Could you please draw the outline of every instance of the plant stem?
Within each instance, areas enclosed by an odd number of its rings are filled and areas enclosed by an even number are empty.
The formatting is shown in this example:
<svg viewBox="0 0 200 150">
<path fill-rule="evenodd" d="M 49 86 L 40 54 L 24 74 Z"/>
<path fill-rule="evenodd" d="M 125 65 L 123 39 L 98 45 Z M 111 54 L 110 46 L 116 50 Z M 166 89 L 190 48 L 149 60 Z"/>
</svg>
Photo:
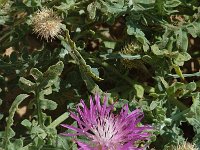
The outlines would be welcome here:
<svg viewBox="0 0 200 150">
<path fill-rule="evenodd" d="M 45 126 L 44 125 L 43 122 L 42 111 L 40 103 L 40 93 L 38 89 L 36 92 L 36 102 L 37 112 L 38 122 L 41 127 Z"/>
<path fill-rule="evenodd" d="M 56 127 L 65 120 L 69 117 L 69 113 L 67 112 L 66 112 L 60 116 L 51 123 L 48 127 L 49 128 L 55 128 Z"/>
</svg>

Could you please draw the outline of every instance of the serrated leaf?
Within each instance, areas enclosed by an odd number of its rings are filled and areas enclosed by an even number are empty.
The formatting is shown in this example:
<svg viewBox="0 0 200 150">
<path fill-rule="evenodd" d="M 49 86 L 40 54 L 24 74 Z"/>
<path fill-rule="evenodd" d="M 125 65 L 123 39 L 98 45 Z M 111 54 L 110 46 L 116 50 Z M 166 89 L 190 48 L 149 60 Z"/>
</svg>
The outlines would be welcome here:
<svg viewBox="0 0 200 150">
<path fill-rule="evenodd" d="M 37 0 L 33 0 L 31 1 L 27 0 L 23 0 L 23 3 L 28 7 L 33 7 L 40 6 L 41 8 L 42 4 L 41 6 L 41 1 Z"/>
<path fill-rule="evenodd" d="M 98 81 L 102 81 L 103 79 L 96 75 L 92 70 L 91 66 L 87 65 L 83 65 L 85 66 L 80 66 L 80 67 L 82 70 L 83 71 L 88 75 L 92 77 L 93 78 Z"/>
<path fill-rule="evenodd" d="M 95 1 L 91 3 L 87 6 L 87 10 L 89 14 L 89 18 L 92 20 L 95 19 L 97 6 L 97 1 Z"/>
<path fill-rule="evenodd" d="M 61 61 L 60 60 L 57 64 L 50 66 L 46 72 L 44 73 L 44 77 L 48 80 L 53 80 L 54 79 L 62 73 L 64 66 L 63 62 Z"/>
<path fill-rule="evenodd" d="M 173 83 L 167 90 L 167 94 L 170 95 L 174 95 L 177 90 L 180 89 L 184 89 L 185 87 L 184 83 L 176 82 L 177 83 Z"/>
<path fill-rule="evenodd" d="M 62 73 L 64 66 L 63 62 L 61 61 L 56 64 L 49 67 L 47 71 L 43 74 L 43 77 L 39 84 L 38 89 L 41 89 L 49 87 L 53 85 L 55 85 L 56 88 L 58 88 L 54 90 L 58 91 L 59 82 L 60 82 L 59 78 L 58 76 Z"/>
<path fill-rule="evenodd" d="M 200 36 L 200 24 L 198 22 L 194 22 L 190 24 L 189 24 L 186 28 L 189 34 L 190 33 L 192 36 L 192 37 L 197 38 L 195 37 Z"/>
<path fill-rule="evenodd" d="M 177 0 L 166 0 L 165 6 L 167 7 L 171 7 L 171 8 L 179 6 L 181 3 L 181 1 Z"/>
<path fill-rule="evenodd" d="M 47 99 L 40 99 L 40 104 L 41 106 L 40 107 L 44 110 L 55 110 L 57 107 L 57 103 L 51 100 Z"/>
<path fill-rule="evenodd" d="M 187 33 L 181 29 L 180 29 L 175 32 L 176 38 L 176 44 L 177 48 L 183 51 L 184 52 L 186 52 L 188 48 L 188 40 Z"/>
<path fill-rule="evenodd" d="M 43 73 L 36 68 L 32 68 L 30 71 L 30 76 L 31 74 L 36 81 L 40 79 L 42 79 L 43 75 Z"/>
<path fill-rule="evenodd" d="M 88 75 L 84 73 L 86 72 L 84 71 L 81 69 L 80 68 L 81 76 L 86 85 L 88 90 L 95 95 L 97 93 L 99 93 L 101 95 L 103 92 L 96 83 L 92 80 L 90 76 L 86 76 Z"/>
<path fill-rule="evenodd" d="M 65 150 L 70 149 L 68 144 L 68 140 L 67 142 L 66 137 L 60 136 L 58 136 L 57 146 L 60 148 L 62 148 L 62 150 Z"/>
<path fill-rule="evenodd" d="M 35 90 L 37 86 L 36 83 L 31 82 L 31 81 L 24 78 L 25 77 L 20 77 L 19 82 L 20 83 L 18 83 L 20 88 L 25 91 L 29 93 L 31 92 L 35 92 L 33 91 Z"/>
<path fill-rule="evenodd" d="M 65 0 L 64 2 L 60 2 L 62 3 L 58 6 L 54 6 L 55 8 L 64 12 L 67 13 L 67 11 L 74 8 L 75 6 L 75 0 Z"/>
<path fill-rule="evenodd" d="M 181 48 L 185 53 L 188 49 L 188 39 L 187 32 L 184 31 L 182 35 L 182 39 Z"/>
<path fill-rule="evenodd" d="M 174 58 L 174 62 L 176 65 L 183 66 L 184 62 L 190 60 L 191 58 L 191 56 L 186 52 L 182 52 L 178 53 L 178 55 Z"/>
<path fill-rule="evenodd" d="M 195 93 L 192 97 L 193 103 L 190 108 L 189 112 L 186 114 L 185 115 L 187 121 L 193 126 L 196 133 L 199 134 L 200 134 L 200 93 L 198 92 L 199 93 Z"/>
<path fill-rule="evenodd" d="M 43 140 L 46 138 L 47 134 L 44 129 L 43 129 L 39 126 L 33 126 L 31 129 L 31 135 L 33 139 L 35 138 L 34 143 L 35 141 L 37 146 L 38 145 L 37 141 L 38 142 L 41 140 L 45 141 Z M 37 137 L 36 139 L 35 137 L 36 135 Z"/>
<path fill-rule="evenodd" d="M 16 149 L 20 150 L 24 150 L 23 147 L 23 140 L 21 139 L 16 139 L 16 140 L 8 145 L 7 149 L 10 150 L 16 150 Z"/>
<path fill-rule="evenodd" d="M 139 42 L 143 45 L 143 50 L 146 52 L 149 48 L 149 44 L 148 46 L 149 42 L 146 38 L 144 32 L 140 29 L 136 27 L 137 26 L 133 24 L 135 23 L 129 22 L 127 24 L 127 33 L 130 35 L 134 35 Z"/>
<path fill-rule="evenodd" d="M 127 8 L 124 4 L 124 1 L 122 0 L 116 0 L 115 2 L 111 1 L 106 1 L 100 0 L 101 7 L 101 11 L 104 12 L 108 12 L 112 14 L 117 14 L 127 10 Z"/>
<path fill-rule="evenodd" d="M 160 50 L 159 49 L 158 45 L 155 44 L 151 46 L 151 48 L 152 52 L 156 55 L 164 55 L 164 52 Z"/>
<path fill-rule="evenodd" d="M 8 150 L 7 148 L 10 142 L 10 138 L 12 138 L 15 134 L 16 133 L 12 130 L 11 126 L 12 126 L 14 121 L 13 118 L 15 113 L 18 108 L 18 105 L 25 99 L 30 95 L 25 94 L 21 94 L 19 95 L 18 95 L 12 104 L 9 110 L 9 115 L 6 123 L 7 123 L 5 131 L 4 140 L 3 142 L 6 150 Z"/>
</svg>

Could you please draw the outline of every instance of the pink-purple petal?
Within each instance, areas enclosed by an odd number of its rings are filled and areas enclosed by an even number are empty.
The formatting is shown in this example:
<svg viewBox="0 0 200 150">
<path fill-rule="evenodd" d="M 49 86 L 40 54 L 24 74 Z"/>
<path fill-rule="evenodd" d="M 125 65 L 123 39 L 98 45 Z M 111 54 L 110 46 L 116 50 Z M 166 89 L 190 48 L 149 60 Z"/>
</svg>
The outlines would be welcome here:
<svg viewBox="0 0 200 150">
<path fill-rule="evenodd" d="M 113 105 L 107 106 L 108 99 L 104 96 L 104 101 L 102 105 L 100 103 L 100 97 L 97 93 L 93 100 L 90 96 L 90 108 L 87 107 L 83 100 L 80 101 L 81 107 L 77 106 L 77 111 L 79 115 L 75 115 L 75 113 L 71 112 L 71 117 L 77 121 L 79 127 L 75 127 L 68 125 L 62 124 L 63 127 L 70 129 L 77 132 L 73 134 L 67 133 L 62 133 L 62 135 L 67 136 L 77 136 L 81 135 L 86 137 L 89 141 L 88 143 L 84 143 L 77 140 L 76 143 L 80 146 L 79 150 L 99 150 L 99 148 L 102 150 L 142 150 L 145 148 L 137 147 L 134 145 L 136 141 L 141 140 L 145 141 L 149 140 L 151 135 L 149 132 L 153 130 L 152 126 L 146 125 L 142 125 L 144 126 L 139 125 L 144 116 L 143 112 L 139 108 L 129 113 L 128 103 L 124 105 L 120 113 L 116 115 L 112 113 L 114 107 Z"/>
</svg>

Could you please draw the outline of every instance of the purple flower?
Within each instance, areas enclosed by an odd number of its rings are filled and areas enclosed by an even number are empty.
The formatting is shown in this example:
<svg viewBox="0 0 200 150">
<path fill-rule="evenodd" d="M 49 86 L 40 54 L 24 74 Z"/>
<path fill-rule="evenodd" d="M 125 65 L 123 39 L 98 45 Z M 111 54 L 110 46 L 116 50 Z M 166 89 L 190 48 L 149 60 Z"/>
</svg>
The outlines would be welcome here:
<svg viewBox="0 0 200 150">
<path fill-rule="evenodd" d="M 72 130 L 76 132 L 72 134 L 70 133 L 62 133 L 62 135 L 67 136 L 83 136 L 87 137 L 89 141 L 88 144 L 76 140 L 77 144 L 80 146 L 80 150 L 141 150 L 145 148 L 137 147 L 138 142 L 143 141 L 147 141 L 151 135 L 147 130 L 152 130 L 152 126 L 146 125 L 140 126 L 138 125 L 144 116 L 144 115 L 140 109 L 135 110 L 129 114 L 128 111 L 128 105 L 124 105 L 120 113 L 116 115 L 112 113 L 113 109 L 113 105 L 107 106 L 107 99 L 108 98 L 104 97 L 104 103 L 102 106 L 100 103 L 100 96 L 95 94 L 95 104 L 92 98 L 90 98 L 90 108 L 87 108 L 83 100 L 80 101 L 81 105 L 81 109 L 78 105 L 77 112 L 78 110 L 78 115 L 72 112 L 71 113 L 71 117 L 77 121 L 78 127 L 75 127 L 70 125 L 62 124 L 63 128 L 64 127 Z"/>
</svg>

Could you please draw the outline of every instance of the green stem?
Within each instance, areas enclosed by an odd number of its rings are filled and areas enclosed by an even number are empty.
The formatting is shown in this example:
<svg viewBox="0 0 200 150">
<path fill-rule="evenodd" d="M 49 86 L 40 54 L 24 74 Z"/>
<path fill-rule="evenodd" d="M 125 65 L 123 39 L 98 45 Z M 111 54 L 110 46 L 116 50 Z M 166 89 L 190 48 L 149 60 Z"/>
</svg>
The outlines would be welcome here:
<svg viewBox="0 0 200 150">
<path fill-rule="evenodd" d="M 116 75 L 120 78 L 126 81 L 129 85 L 134 86 L 136 84 L 143 86 L 145 90 L 145 92 L 149 93 L 154 92 L 154 88 L 150 86 L 142 84 L 133 80 L 130 78 L 124 75 L 121 74 L 121 72 L 120 74 L 116 68 L 110 65 L 106 62 L 101 62 L 101 60 L 95 58 L 95 59 L 93 58 L 88 59 L 93 63 L 96 63 L 102 66 L 110 72 L 114 73 Z"/>
<path fill-rule="evenodd" d="M 2 40 L 4 39 L 11 35 L 13 32 L 14 31 L 10 31 L 6 33 L 0 38 L 0 42 L 4 41 Z"/>
<path fill-rule="evenodd" d="M 168 98 L 168 101 L 172 104 L 176 106 L 182 111 L 186 110 L 189 108 L 181 102 L 179 101 L 175 98 L 171 96 L 171 97 Z"/>
<path fill-rule="evenodd" d="M 172 117 L 171 116 L 172 121 L 178 121 L 181 117 L 182 119 L 182 116 L 190 111 L 190 108 L 188 108 L 183 111 Z"/>
<path fill-rule="evenodd" d="M 69 117 L 69 113 L 67 112 L 66 112 L 60 116 L 51 123 L 48 127 L 49 128 L 55 128 L 56 127 L 65 120 Z"/>
<path fill-rule="evenodd" d="M 37 112 L 38 122 L 41 127 L 43 127 L 44 124 L 43 123 L 42 111 L 40 101 L 40 93 L 38 89 L 36 92 L 36 102 Z"/>
</svg>

